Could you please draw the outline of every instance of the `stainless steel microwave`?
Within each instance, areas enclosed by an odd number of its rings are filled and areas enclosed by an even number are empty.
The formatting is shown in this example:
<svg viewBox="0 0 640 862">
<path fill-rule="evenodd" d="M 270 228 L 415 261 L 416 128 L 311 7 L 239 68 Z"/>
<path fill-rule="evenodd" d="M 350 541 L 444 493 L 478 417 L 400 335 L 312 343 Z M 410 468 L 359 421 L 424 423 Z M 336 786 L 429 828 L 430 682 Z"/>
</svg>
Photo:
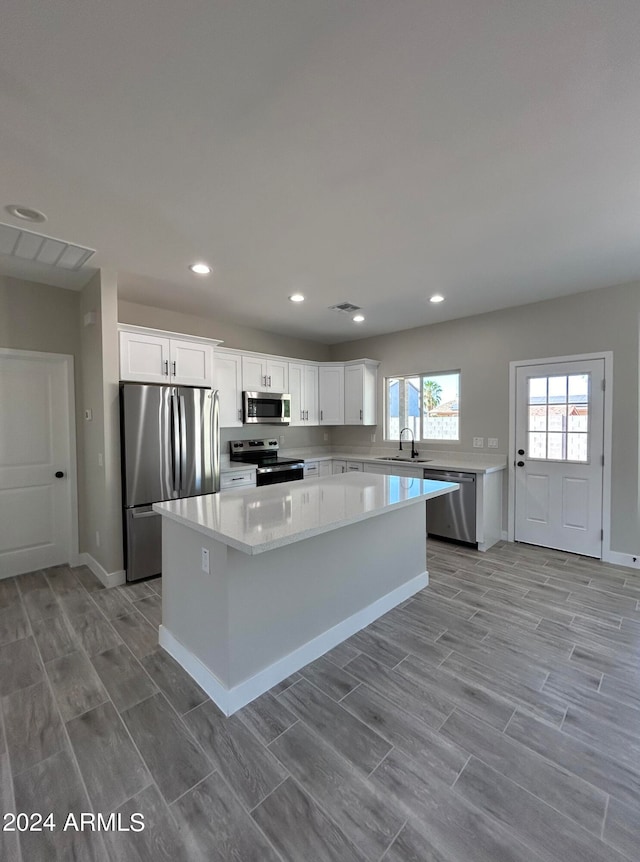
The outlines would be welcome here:
<svg viewBox="0 0 640 862">
<path fill-rule="evenodd" d="M 284 393 L 243 391 L 243 418 L 244 424 L 256 424 L 289 425 L 291 413 L 291 395 Z"/>
</svg>

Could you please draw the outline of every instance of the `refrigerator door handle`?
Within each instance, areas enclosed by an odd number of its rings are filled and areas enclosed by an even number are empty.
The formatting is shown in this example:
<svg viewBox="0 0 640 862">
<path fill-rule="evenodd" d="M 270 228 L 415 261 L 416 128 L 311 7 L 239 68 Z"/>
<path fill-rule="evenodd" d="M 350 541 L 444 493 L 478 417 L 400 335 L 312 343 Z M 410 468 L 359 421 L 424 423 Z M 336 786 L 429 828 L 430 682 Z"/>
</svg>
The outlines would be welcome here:
<svg viewBox="0 0 640 862">
<path fill-rule="evenodd" d="M 218 390 L 212 393 L 211 401 L 212 419 L 212 426 L 213 462 L 212 466 L 213 480 L 213 492 L 216 493 L 220 490 L 220 424 L 219 397 Z"/>
<path fill-rule="evenodd" d="M 187 472 L 187 458 L 186 435 L 185 420 L 186 422 L 186 409 L 185 396 L 180 395 L 179 398 L 179 423 L 180 445 L 180 490 L 182 490 L 182 485 L 183 479 Z"/>
<path fill-rule="evenodd" d="M 180 487 L 180 432 L 179 409 L 177 396 L 171 395 L 172 419 L 172 438 L 173 472 L 173 490 L 179 493 Z"/>
</svg>

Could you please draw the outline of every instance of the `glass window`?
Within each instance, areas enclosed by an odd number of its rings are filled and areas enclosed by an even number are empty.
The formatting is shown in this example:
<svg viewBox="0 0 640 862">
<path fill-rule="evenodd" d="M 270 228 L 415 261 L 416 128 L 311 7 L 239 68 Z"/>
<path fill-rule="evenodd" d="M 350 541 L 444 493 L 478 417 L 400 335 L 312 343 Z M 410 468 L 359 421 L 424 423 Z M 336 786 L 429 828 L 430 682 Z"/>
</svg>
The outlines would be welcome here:
<svg viewBox="0 0 640 862">
<path fill-rule="evenodd" d="M 441 440 L 458 441 L 459 435 L 460 371 L 432 373 L 402 377 L 390 377 L 385 380 L 386 411 L 385 424 L 385 440 L 398 440 L 401 430 L 408 427 L 413 433 L 415 440 Z M 405 431 L 408 441 L 411 435 Z"/>
<path fill-rule="evenodd" d="M 529 444 L 528 457 L 532 459 L 566 461 L 588 462 L 589 457 L 588 446 L 590 374 L 579 374 L 528 378 L 528 429 Z"/>
</svg>

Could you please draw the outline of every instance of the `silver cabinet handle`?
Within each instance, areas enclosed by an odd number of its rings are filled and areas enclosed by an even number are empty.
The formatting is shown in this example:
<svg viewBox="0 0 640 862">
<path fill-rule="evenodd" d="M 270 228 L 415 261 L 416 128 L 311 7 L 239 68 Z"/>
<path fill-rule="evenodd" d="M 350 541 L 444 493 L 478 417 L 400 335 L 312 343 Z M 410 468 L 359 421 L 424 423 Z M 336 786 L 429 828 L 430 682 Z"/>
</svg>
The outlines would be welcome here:
<svg viewBox="0 0 640 862">
<path fill-rule="evenodd" d="M 242 409 L 240 408 L 238 408 L 238 420 L 242 420 Z"/>
<path fill-rule="evenodd" d="M 363 411 L 364 410 L 360 409 L 360 418 L 361 422 L 363 418 Z"/>
<path fill-rule="evenodd" d="M 172 365 L 173 367 L 173 376 L 176 376 L 176 361 L 173 361 Z"/>
<path fill-rule="evenodd" d="M 270 374 L 268 377 L 269 383 L 269 387 L 273 386 L 272 385 L 272 379 Z"/>
<path fill-rule="evenodd" d="M 243 481 L 245 477 L 241 476 L 242 477 L 236 477 L 231 479 L 231 481 Z"/>
<path fill-rule="evenodd" d="M 164 365 L 165 369 L 164 371 L 164 375 L 167 376 L 169 375 L 169 362 L 168 360 L 164 360 Z"/>
<path fill-rule="evenodd" d="M 323 410 L 321 410 L 320 413 L 320 419 L 323 420 Z"/>
<path fill-rule="evenodd" d="M 309 410 L 305 411 L 305 418 L 307 421 L 309 417 L 308 416 L 308 411 Z"/>
</svg>

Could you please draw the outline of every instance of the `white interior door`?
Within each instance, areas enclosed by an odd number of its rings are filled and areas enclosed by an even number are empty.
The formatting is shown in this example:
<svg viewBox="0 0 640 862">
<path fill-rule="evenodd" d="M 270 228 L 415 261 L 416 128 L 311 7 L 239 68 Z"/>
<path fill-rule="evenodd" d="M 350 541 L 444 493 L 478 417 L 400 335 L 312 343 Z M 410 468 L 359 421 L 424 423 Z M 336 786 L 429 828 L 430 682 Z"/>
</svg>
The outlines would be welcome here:
<svg viewBox="0 0 640 862">
<path fill-rule="evenodd" d="M 600 558 L 602 549 L 602 525 L 604 418 L 604 359 L 589 359 L 518 367 L 516 373 L 515 540 Z"/>
<path fill-rule="evenodd" d="M 49 357 L 21 356 L 15 353 L 0 356 L 0 578 L 66 562 L 70 560 L 71 508 L 69 391 L 66 360 Z"/>
</svg>

